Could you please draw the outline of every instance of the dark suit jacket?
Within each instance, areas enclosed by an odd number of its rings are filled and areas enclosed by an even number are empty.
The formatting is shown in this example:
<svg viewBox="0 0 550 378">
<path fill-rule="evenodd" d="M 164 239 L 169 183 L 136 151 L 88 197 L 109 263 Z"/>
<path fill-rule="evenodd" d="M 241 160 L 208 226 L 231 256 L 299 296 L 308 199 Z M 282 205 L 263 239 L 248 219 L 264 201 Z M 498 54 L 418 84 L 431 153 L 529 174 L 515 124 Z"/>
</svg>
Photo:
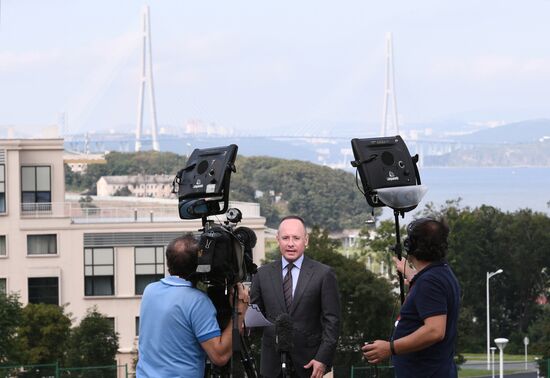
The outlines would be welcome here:
<svg viewBox="0 0 550 378">
<path fill-rule="evenodd" d="M 323 362 L 329 369 L 332 365 L 340 330 L 340 304 L 339 293 L 334 272 L 330 267 L 304 256 L 302 265 L 289 314 L 292 318 L 294 331 L 293 343 L 294 347 L 290 355 L 296 372 L 299 377 L 310 377 L 311 369 L 307 371 L 302 367 L 312 359 Z M 282 287 L 282 263 L 280 258 L 274 262 L 261 267 L 253 279 L 250 295 L 251 303 L 257 304 L 268 319 L 274 321 L 282 312 L 287 312 Z M 266 377 L 275 377 L 279 375 L 281 368 L 280 354 L 276 351 L 275 338 L 275 327 L 266 327 L 263 331 L 261 354 L 261 374 Z"/>
</svg>

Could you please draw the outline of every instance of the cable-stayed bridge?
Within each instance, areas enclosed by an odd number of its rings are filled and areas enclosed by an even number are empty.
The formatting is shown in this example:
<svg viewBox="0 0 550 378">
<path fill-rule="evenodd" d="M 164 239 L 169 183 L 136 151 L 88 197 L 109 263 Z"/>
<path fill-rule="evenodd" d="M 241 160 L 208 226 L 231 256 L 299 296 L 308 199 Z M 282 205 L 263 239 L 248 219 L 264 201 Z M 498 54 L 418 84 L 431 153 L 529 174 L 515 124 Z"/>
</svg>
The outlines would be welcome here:
<svg viewBox="0 0 550 378">
<path fill-rule="evenodd" d="M 188 155 L 196 148 L 206 148 L 236 143 L 239 147 L 239 153 L 248 156 L 263 155 L 267 156 L 306 160 L 321 164 L 342 168 L 349 168 L 349 161 L 354 159 L 351 147 L 351 139 L 362 136 L 346 135 L 295 135 L 289 134 L 269 135 L 235 134 L 224 135 L 183 134 L 179 135 L 160 134 L 156 137 L 161 151 L 168 151 L 183 155 Z M 108 151 L 133 152 L 135 143 L 135 134 L 96 134 L 71 135 L 65 136 L 65 146 L 67 150 L 83 153 L 104 153 Z M 419 154 L 421 163 L 424 156 L 438 156 L 452 153 L 455 151 L 490 145 L 485 143 L 462 142 L 454 139 L 408 139 L 404 137 L 405 141 L 411 154 Z M 144 150 L 152 150 L 152 140 L 145 137 L 140 140 Z"/>
</svg>

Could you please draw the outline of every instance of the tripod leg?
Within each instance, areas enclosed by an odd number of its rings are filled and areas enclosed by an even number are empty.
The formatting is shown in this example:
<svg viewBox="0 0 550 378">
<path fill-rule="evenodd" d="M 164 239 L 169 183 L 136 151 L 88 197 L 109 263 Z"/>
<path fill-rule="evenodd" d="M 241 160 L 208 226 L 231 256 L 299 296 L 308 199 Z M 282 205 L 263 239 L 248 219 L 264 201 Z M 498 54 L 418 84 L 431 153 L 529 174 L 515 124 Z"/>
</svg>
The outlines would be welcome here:
<svg viewBox="0 0 550 378">
<path fill-rule="evenodd" d="M 254 363 L 254 359 L 251 355 L 246 340 L 245 336 L 241 335 L 240 336 L 241 349 L 240 352 L 241 362 L 245 371 L 247 378 L 257 378 L 256 368 Z"/>
</svg>

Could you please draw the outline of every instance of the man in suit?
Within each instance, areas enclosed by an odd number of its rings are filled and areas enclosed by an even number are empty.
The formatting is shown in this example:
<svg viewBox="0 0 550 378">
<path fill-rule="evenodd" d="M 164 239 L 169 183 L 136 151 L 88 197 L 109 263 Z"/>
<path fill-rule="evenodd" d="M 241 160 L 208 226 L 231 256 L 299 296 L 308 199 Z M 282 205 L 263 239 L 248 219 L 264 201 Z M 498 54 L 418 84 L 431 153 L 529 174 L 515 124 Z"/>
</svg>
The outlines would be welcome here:
<svg viewBox="0 0 550 378">
<path fill-rule="evenodd" d="M 293 347 L 290 356 L 296 377 L 320 378 L 331 369 L 339 335 L 340 317 L 340 300 L 335 273 L 330 267 L 304 256 L 304 252 L 308 243 L 308 236 L 303 219 L 297 216 L 287 216 L 281 222 L 276 236 L 282 258 L 260 268 L 253 279 L 250 296 L 251 303 L 257 304 L 266 317 L 273 321 L 282 313 L 287 313 L 293 321 Z M 263 332 L 261 354 L 261 375 L 268 378 L 281 376 L 281 357 L 276 348 L 275 327 L 266 327 Z"/>
</svg>

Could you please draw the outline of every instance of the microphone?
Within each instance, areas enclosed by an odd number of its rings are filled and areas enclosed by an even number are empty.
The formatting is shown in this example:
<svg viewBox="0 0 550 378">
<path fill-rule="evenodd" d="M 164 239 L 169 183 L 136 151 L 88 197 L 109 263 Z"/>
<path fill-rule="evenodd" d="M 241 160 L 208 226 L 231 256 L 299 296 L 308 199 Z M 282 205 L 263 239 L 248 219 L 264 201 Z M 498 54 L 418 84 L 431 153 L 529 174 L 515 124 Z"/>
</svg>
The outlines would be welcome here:
<svg viewBox="0 0 550 378">
<path fill-rule="evenodd" d="M 277 352 L 281 353 L 285 352 L 287 353 L 292 351 L 293 347 L 293 325 L 292 320 L 289 314 L 285 313 L 280 313 L 282 314 L 278 315 L 275 321 L 275 329 L 276 337 L 275 339 Z"/>
</svg>

